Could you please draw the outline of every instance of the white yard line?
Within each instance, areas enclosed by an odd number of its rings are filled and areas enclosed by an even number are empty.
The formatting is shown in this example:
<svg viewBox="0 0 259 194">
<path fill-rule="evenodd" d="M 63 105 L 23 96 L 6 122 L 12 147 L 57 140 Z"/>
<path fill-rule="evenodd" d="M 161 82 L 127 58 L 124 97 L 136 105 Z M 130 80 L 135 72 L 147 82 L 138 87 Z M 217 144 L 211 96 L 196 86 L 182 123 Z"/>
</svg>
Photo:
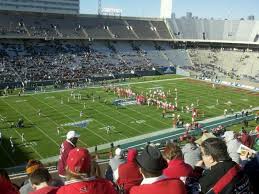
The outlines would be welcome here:
<svg viewBox="0 0 259 194">
<path fill-rule="evenodd" d="M 44 157 L 31 145 L 30 146 L 31 148 L 42 160 Z M 18 135 L 19 137 L 20 135 L 20 139 L 22 137 L 20 133 L 15 129 L 15 131 Z M 26 140 L 24 137 L 25 141 L 26 141 Z"/>
<path fill-rule="evenodd" d="M 15 108 L 3 99 L 1 100 L 5 102 L 3 103 L 5 103 L 16 112 L 21 115 L 23 115 L 21 116 L 27 119 L 25 120 L 27 120 L 32 124 L 34 123 L 26 116 L 22 113 L 17 111 Z M 38 130 L 48 138 L 55 144 L 59 147 L 59 144 L 52 138 L 43 130 L 39 127 L 37 126 L 35 126 Z"/>
</svg>

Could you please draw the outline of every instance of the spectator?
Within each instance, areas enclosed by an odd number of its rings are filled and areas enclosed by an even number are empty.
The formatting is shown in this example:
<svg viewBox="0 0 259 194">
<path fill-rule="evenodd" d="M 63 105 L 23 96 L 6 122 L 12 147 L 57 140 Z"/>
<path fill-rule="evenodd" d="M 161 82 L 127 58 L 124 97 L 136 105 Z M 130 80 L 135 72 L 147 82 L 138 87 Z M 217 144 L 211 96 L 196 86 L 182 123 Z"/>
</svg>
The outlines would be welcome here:
<svg viewBox="0 0 259 194">
<path fill-rule="evenodd" d="M 242 132 L 240 140 L 242 144 L 250 148 L 252 148 L 253 144 L 251 136 L 249 135 L 245 129 L 242 129 Z"/>
<path fill-rule="evenodd" d="M 60 147 L 60 154 L 58 164 L 58 173 L 60 177 L 65 178 L 65 170 L 67 157 L 70 151 L 71 150 L 75 148 L 77 143 L 78 139 L 80 136 L 77 132 L 73 131 L 69 131 L 66 136 L 66 140 L 64 141 Z"/>
<path fill-rule="evenodd" d="M 26 168 L 26 173 L 28 176 L 28 177 L 36 170 L 40 168 L 43 168 L 43 164 L 40 161 L 36 160 L 30 160 L 27 165 Z M 32 184 L 31 183 L 29 179 L 27 179 L 24 183 L 24 184 L 20 189 L 20 194 L 28 194 L 29 192 L 33 192 Z"/>
<path fill-rule="evenodd" d="M 183 146 L 182 151 L 184 158 L 184 162 L 190 165 L 194 168 L 198 161 L 199 162 L 201 159 L 200 153 L 200 149 L 195 143 L 195 138 L 191 136 L 188 138 L 188 142 L 187 144 Z"/>
<path fill-rule="evenodd" d="M 206 169 L 203 173 L 203 176 L 199 180 L 201 187 L 201 193 L 206 193 L 215 194 L 213 193 L 227 194 L 250 193 L 251 191 L 249 180 L 248 178 L 240 168 L 239 165 L 232 161 L 228 153 L 227 147 L 224 141 L 218 138 L 210 138 L 201 143 L 201 150 L 202 160 L 206 167 Z"/>
<path fill-rule="evenodd" d="M 30 192 L 30 194 L 54 194 L 56 193 L 58 188 L 56 187 L 50 186 L 51 179 L 51 175 L 49 173 L 47 169 L 43 168 L 40 168 L 36 170 L 30 175 L 30 179 L 32 186 L 32 187 L 35 191 L 34 192 Z"/>
<path fill-rule="evenodd" d="M 11 182 L 7 173 L 4 169 L 0 169 L 0 193 L 3 194 L 19 194 L 19 192 L 16 188 Z"/>
<path fill-rule="evenodd" d="M 136 161 L 140 168 L 140 172 L 143 176 L 143 180 L 140 186 L 135 186 L 131 188 L 130 193 L 131 194 L 182 194 L 186 194 L 185 186 L 184 186 L 183 182 L 178 179 L 172 179 L 168 178 L 162 174 L 164 169 L 167 167 L 167 162 L 163 159 L 162 155 L 159 150 L 155 147 L 151 146 L 146 146 L 141 155 L 137 156 Z"/>
<path fill-rule="evenodd" d="M 123 153 L 123 152 L 120 148 L 116 148 L 115 152 L 115 156 L 111 159 L 110 158 L 109 165 L 110 165 L 113 172 L 115 172 L 115 171 L 118 167 L 120 164 L 125 163 L 125 159 Z"/>
<path fill-rule="evenodd" d="M 226 143 L 228 152 L 230 157 L 231 157 L 232 160 L 238 164 L 240 164 L 241 160 L 240 162 L 240 156 L 237 152 L 237 151 L 241 144 L 235 137 L 235 135 L 233 131 L 226 131 L 223 136 L 224 139 Z"/>
<path fill-rule="evenodd" d="M 92 158 L 91 163 L 91 174 L 90 172 L 91 176 L 97 177 L 101 177 L 101 172 L 100 167 L 94 158 L 93 160 Z"/>
<path fill-rule="evenodd" d="M 118 186 L 127 194 L 132 186 L 139 185 L 140 185 L 141 182 L 143 178 L 139 171 L 138 164 L 137 166 L 136 159 L 138 153 L 136 149 L 129 149 L 128 152 L 127 158 L 127 162 L 123 164 L 120 164 L 117 170 L 115 170 L 114 175 L 114 179 L 115 183 L 117 181 Z"/>
<path fill-rule="evenodd" d="M 84 193 L 95 194 L 117 194 L 116 190 L 114 188 L 112 183 L 106 180 L 101 178 L 97 178 L 93 176 L 92 177 L 90 176 L 91 166 L 91 157 L 87 149 L 81 148 L 74 148 L 74 149 L 70 151 L 67 158 L 66 177 L 67 181 L 64 186 L 63 186 L 58 190 L 57 194 L 80 194 Z"/>
<path fill-rule="evenodd" d="M 254 157 L 252 153 L 246 152 L 245 156 L 242 157 L 243 169 L 245 173 L 246 173 L 249 178 L 254 194 L 255 194 L 259 193 L 259 186 L 258 182 L 259 172 L 259 153 L 257 153 Z M 250 156 L 252 157 L 249 157 Z"/>
<path fill-rule="evenodd" d="M 178 178 L 182 180 L 185 184 L 185 181 L 187 177 L 191 177 L 193 173 L 193 171 L 192 167 L 184 162 L 183 155 L 181 149 L 178 145 L 170 143 L 166 145 L 164 151 L 164 157 L 166 160 L 168 164 L 168 166 L 167 168 L 163 170 L 163 174 L 168 177 L 171 178 Z"/>
</svg>

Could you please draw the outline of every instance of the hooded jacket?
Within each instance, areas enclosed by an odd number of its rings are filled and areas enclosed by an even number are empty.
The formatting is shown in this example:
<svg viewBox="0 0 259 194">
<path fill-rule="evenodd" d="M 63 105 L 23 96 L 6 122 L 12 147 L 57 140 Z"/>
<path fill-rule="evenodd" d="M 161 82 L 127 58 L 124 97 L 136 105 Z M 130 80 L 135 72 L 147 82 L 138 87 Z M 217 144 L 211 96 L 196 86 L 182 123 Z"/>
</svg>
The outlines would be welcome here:
<svg viewBox="0 0 259 194">
<path fill-rule="evenodd" d="M 168 166 L 167 168 L 163 170 L 163 173 L 166 177 L 171 178 L 178 178 L 184 181 L 184 183 L 187 177 L 191 177 L 193 174 L 193 169 L 190 165 L 185 163 L 182 158 L 177 158 L 168 162 Z"/>
<path fill-rule="evenodd" d="M 117 183 L 120 187 L 124 189 L 125 193 L 128 193 L 131 187 L 133 186 L 140 185 L 140 182 L 141 184 L 143 178 L 139 171 L 139 168 L 135 161 L 137 154 L 138 154 L 136 149 L 130 149 L 128 152 L 127 162 L 119 166 L 117 171 L 118 175 L 118 178 Z"/>
</svg>

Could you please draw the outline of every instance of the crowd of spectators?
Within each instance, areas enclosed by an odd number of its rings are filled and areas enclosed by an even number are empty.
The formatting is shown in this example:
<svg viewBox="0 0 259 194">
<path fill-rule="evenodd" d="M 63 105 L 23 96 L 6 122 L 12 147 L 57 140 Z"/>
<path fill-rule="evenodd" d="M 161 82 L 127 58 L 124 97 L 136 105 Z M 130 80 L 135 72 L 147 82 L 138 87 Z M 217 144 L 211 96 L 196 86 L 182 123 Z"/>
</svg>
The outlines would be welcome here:
<svg viewBox="0 0 259 194">
<path fill-rule="evenodd" d="M 70 80 L 85 79 L 88 77 L 98 77 L 113 76 L 117 74 L 131 74 L 137 71 L 141 71 L 152 70 L 156 65 L 141 52 L 132 50 L 130 53 L 126 53 L 122 55 L 117 54 L 116 50 L 107 48 L 108 49 L 102 51 L 97 49 L 92 46 L 92 43 L 85 44 L 77 41 L 59 41 L 46 43 L 34 40 L 36 41 L 25 41 L 20 44 L 4 43 L 0 44 L 1 59 L 0 64 L 0 83 L 17 82 L 25 82 L 23 83 L 31 82 L 53 80 Z M 106 47 L 105 42 L 103 42 L 103 47 Z"/>
<path fill-rule="evenodd" d="M 193 136 L 188 136 L 186 144 L 182 147 L 178 142 L 167 142 L 162 151 L 152 143 L 147 144 L 140 153 L 134 148 L 129 148 L 127 151 L 117 147 L 114 152 L 114 156 L 111 156 L 106 172 L 105 177 L 101 177 L 100 168 L 96 162 L 96 156 L 91 155 L 86 148 L 81 148 L 76 146 L 78 140 L 81 136 L 75 131 L 69 131 L 65 140 L 60 147 L 60 158 L 58 164 L 58 178 L 53 178 L 41 162 L 37 160 L 29 160 L 26 170 L 28 177 L 20 188 L 11 183 L 7 173 L 3 170 L 0 171 L 0 192 L 4 194 L 67 194 L 87 193 L 92 194 L 143 194 L 147 193 L 152 194 L 215 194 L 255 194 L 259 192 L 259 188 L 256 178 L 259 174 L 259 154 L 248 149 L 240 151 L 240 146 L 248 142 L 247 132 L 243 128 L 240 134 L 236 134 L 232 131 L 225 131 L 223 135 L 215 134 L 207 131 L 203 131 L 202 136 L 196 140 Z M 254 130 L 259 130 L 259 126 Z"/>
</svg>

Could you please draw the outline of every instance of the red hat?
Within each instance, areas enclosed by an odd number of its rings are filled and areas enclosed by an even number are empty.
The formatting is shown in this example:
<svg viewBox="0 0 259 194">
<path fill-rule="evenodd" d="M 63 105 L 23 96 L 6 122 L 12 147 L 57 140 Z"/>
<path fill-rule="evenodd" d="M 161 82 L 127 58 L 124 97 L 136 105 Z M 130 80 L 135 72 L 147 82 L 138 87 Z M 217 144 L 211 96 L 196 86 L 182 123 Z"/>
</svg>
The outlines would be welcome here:
<svg viewBox="0 0 259 194">
<path fill-rule="evenodd" d="M 88 150 L 83 148 L 74 148 L 74 149 L 70 151 L 67 160 L 67 166 L 70 171 L 76 174 L 82 174 L 82 175 L 87 173 L 88 171 L 89 173 L 91 162 L 91 157 Z"/>
</svg>

